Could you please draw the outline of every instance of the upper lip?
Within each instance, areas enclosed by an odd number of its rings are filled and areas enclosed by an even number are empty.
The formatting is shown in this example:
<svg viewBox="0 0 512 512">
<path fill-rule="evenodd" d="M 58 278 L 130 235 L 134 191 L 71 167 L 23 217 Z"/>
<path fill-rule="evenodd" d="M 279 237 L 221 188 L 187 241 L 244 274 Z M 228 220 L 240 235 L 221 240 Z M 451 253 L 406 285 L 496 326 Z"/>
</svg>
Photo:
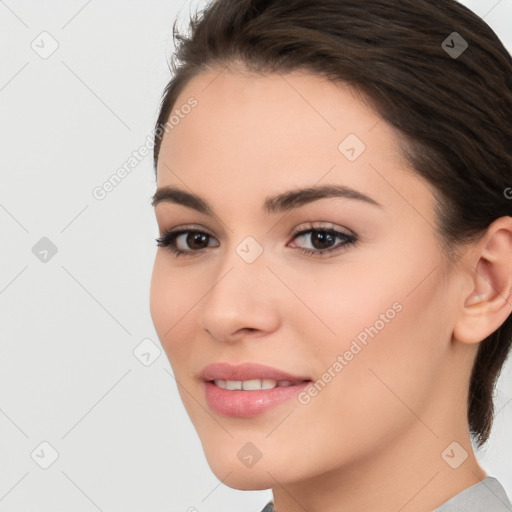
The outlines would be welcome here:
<svg viewBox="0 0 512 512">
<path fill-rule="evenodd" d="M 272 379 L 278 381 L 307 381 L 311 380 L 308 376 L 293 375 L 279 369 L 255 363 L 246 363 L 235 365 L 225 362 L 219 362 L 210 364 L 203 368 L 200 374 L 201 378 L 207 381 L 218 380 L 229 380 L 240 381 L 260 379 Z"/>
</svg>

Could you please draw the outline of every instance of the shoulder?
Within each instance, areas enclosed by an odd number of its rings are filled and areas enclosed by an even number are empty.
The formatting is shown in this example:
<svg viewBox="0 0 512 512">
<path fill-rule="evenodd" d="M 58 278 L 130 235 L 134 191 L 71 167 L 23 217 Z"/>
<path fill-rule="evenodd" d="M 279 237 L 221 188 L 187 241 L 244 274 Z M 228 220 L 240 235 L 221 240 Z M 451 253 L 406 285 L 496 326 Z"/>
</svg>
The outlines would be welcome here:
<svg viewBox="0 0 512 512">
<path fill-rule="evenodd" d="M 501 483 L 494 477 L 488 476 L 480 482 L 462 491 L 437 508 L 434 512 L 512 512 L 512 505 Z M 274 506 L 271 500 L 260 512 L 275 512 Z"/>
<path fill-rule="evenodd" d="M 478 483 L 466 489 L 459 493 L 439 507 L 434 512 L 512 512 L 512 505 L 501 483 L 494 477 L 488 476 Z"/>
<path fill-rule="evenodd" d="M 266 504 L 266 506 L 260 511 L 263 512 L 275 512 L 273 502 L 271 501 Z"/>
</svg>

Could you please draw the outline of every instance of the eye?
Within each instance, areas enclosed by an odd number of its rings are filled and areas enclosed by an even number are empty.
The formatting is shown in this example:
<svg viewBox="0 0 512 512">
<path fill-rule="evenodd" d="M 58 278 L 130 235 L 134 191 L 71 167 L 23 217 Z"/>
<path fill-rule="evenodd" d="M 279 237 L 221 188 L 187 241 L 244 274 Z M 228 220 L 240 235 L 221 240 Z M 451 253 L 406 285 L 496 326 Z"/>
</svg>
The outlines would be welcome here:
<svg viewBox="0 0 512 512">
<path fill-rule="evenodd" d="M 354 234 L 342 232 L 331 227 L 314 227 L 311 225 L 310 229 L 303 230 L 299 230 L 294 233 L 294 240 L 300 240 L 304 241 L 309 239 L 310 248 L 298 248 L 299 252 L 303 254 L 314 255 L 320 255 L 328 253 L 335 253 L 357 243 L 357 238 Z M 335 240 L 339 240 L 338 244 Z"/>
<path fill-rule="evenodd" d="M 293 240 L 300 240 L 304 241 L 310 239 L 311 248 L 298 248 L 298 251 L 303 254 L 314 255 L 320 255 L 328 253 L 334 253 L 356 243 L 358 238 L 353 234 L 343 232 L 330 227 L 315 227 L 311 224 L 308 224 L 309 229 L 296 230 L 293 234 Z M 193 256 L 203 252 L 209 247 L 218 247 L 220 244 L 209 244 L 215 238 L 205 231 L 185 226 L 179 229 L 166 231 L 162 236 L 156 239 L 157 246 L 168 249 L 169 251 L 177 256 L 184 255 Z M 339 242 L 335 243 L 337 239 Z"/>
<path fill-rule="evenodd" d="M 162 236 L 156 239 L 157 246 L 166 248 L 177 256 L 184 255 L 190 255 L 193 253 L 200 253 L 208 246 L 208 242 L 214 238 L 208 233 L 204 231 L 196 229 L 188 229 L 185 225 L 185 227 L 175 230 L 166 231 Z"/>
</svg>

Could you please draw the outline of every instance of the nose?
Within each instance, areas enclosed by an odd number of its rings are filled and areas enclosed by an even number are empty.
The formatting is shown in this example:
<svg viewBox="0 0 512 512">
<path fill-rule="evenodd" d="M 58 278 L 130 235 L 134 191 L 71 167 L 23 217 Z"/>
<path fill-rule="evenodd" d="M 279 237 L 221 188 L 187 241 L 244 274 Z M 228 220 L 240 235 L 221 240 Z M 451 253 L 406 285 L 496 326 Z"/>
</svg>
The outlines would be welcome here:
<svg viewBox="0 0 512 512">
<path fill-rule="evenodd" d="M 258 337 L 278 329 L 280 314 L 279 316 L 280 303 L 278 299 L 278 289 L 275 277 L 268 267 L 263 253 L 255 261 L 247 262 L 232 248 L 229 255 L 224 255 L 224 259 L 213 274 L 210 290 L 201 302 L 201 309 L 199 315 L 200 326 L 215 340 L 227 342 L 235 342 L 248 336 Z"/>
</svg>

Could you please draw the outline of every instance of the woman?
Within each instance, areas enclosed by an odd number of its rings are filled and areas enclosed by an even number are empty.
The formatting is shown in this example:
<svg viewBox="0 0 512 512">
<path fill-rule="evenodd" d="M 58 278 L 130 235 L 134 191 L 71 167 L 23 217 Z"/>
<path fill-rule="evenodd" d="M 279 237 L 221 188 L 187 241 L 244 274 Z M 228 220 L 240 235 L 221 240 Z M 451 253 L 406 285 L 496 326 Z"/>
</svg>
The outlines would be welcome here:
<svg viewBox="0 0 512 512">
<path fill-rule="evenodd" d="M 153 201 L 160 233 L 151 289 L 151 316 L 178 383 L 180 395 L 199 436 L 212 471 L 226 485 L 241 490 L 273 489 L 273 499 L 263 511 L 353 512 L 510 511 L 512 507 L 500 482 L 480 468 L 471 441 L 482 447 L 490 435 L 493 413 L 492 392 L 512 342 L 512 120 L 512 59 L 492 30 L 472 12 L 452 0 L 337 0 L 301 1 L 217 0 L 195 18 L 189 37 L 178 34 L 172 79 L 166 88 L 156 126 L 154 159 L 158 186 Z"/>
</svg>

